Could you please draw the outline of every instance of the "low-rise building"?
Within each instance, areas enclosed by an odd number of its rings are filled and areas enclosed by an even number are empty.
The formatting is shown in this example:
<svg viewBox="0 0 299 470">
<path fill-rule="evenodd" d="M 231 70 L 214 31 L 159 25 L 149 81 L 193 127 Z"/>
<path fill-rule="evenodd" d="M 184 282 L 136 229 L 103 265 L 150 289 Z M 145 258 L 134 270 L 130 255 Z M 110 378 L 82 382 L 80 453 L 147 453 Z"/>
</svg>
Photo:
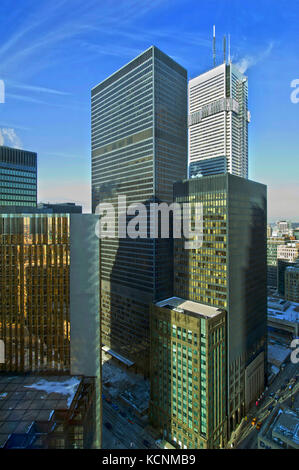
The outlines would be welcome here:
<svg viewBox="0 0 299 470">
<path fill-rule="evenodd" d="M 299 449 L 299 415 L 298 411 L 278 406 L 273 411 L 263 425 L 258 436 L 258 449 Z"/>
</svg>

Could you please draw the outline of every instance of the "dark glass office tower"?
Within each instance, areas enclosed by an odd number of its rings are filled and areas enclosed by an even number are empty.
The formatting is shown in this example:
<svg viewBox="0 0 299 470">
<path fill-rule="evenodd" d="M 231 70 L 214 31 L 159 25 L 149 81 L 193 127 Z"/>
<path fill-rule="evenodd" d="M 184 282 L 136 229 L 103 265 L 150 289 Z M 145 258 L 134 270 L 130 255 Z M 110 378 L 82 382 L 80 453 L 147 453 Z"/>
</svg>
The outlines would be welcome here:
<svg viewBox="0 0 299 470">
<path fill-rule="evenodd" d="M 4 146 L 0 146 L 0 206 L 36 206 L 37 202 L 37 155 L 36 153 L 8 147 Z"/>
<path fill-rule="evenodd" d="M 174 295 L 227 310 L 227 408 L 229 433 L 233 430 L 250 405 L 263 390 L 266 371 L 267 297 L 266 288 L 266 186 L 227 173 L 222 175 L 215 175 L 178 182 L 174 186 L 175 202 L 202 203 L 203 213 L 203 242 L 201 247 L 187 250 L 182 239 L 176 239 L 174 243 Z"/>
<path fill-rule="evenodd" d="M 173 182 L 185 177 L 187 172 L 187 74 L 186 70 L 158 49 L 153 46 L 92 89 L 92 206 L 94 212 L 99 202 L 112 202 L 116 209 L 119 194 L 127 197 L 127 205 L 141 202 L 146 204 L 163 201 L 171 203 L 173 195 Z M 142 368 L 146 362 L 147 369 L 149 364 L 145 359 L 149 346 L 149 304 L 154 300 L 162 299 L 172 294 L 172 249 L 169 240 L 142 238 L 132 239 L 126 238 L 118 239 L 117 233 L 115 238 L 105 239 L 101 243 L 102 321 L 103 343 L 124 356 L 130 358 Z"/>
</svg>

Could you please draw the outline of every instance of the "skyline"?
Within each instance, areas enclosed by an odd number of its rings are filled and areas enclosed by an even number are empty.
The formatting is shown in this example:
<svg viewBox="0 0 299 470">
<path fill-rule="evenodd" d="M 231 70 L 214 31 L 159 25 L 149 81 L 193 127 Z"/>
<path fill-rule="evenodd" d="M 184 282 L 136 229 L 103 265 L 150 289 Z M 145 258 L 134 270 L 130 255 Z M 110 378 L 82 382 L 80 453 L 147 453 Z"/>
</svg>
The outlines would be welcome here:
<svg viewBox="0 0 299 470">
<path fill-rule="evenodd" d="M 38 200 L 45 202 L 67 201 L 81 203 L 86 211 L 90 211 L 91 196 L 90 173 L 90 92 L 92 88 L 153 44 L 188 70 L 188 80 L 213 67 L 212 44 L 212 25 L 216 25 L 217 64 L 223 60 L 222 43 L 224 34 L 231 34 L 231 59 L 249 78 L 249 108 L 252 118 L 249 128 L 249 178 L 268 185 L 268 218 L 270 222 L 283 218 L 298 220 L 296 202 L 299 186 L 297 179 L 299 164 L 296 158 L 299 106 L 291 102 L 291 82 L 298 78 L 298 62 L 296 29 L 299 17 L 299 2 L 294 0 L 292 9 L 285 0 L 274 5 L 272 0 L 266 0 L 261 4 L 254 0 L 249 11 L 236 0 L 230 0 L 225 4 L 219 0 L 213 0 L 207 5 L 193 1 L 153 1 L 150 6 L 137 4 L 133 1 L 114 2 L 89 0 L 83 5 L 77 0 L 62 0 L 54 4 L 41 4 L 35 0 L 17 2 L 19 7 L 10 12 L 9 0 L 3 0 L 0 8 L 2 29 L 0 51 L 0 78 L 5 82 L 5 103 L 0 104 L 0 144 L 19 147 L 38 153 Z"/>
</svg>

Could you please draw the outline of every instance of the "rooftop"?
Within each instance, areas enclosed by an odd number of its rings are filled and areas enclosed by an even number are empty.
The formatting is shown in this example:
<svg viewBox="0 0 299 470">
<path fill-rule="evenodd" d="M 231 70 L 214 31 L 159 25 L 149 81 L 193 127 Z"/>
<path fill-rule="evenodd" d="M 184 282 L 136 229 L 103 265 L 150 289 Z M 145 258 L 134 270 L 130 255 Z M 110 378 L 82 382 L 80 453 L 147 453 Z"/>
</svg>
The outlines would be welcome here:
<svg viewBox="0 0 299 470">
<path fill-rule="evenodd" d="M 77 376 L 53 376 L 13 375 L 5 373 L 0 373 L 0 449 L 12 433 L 22 434 L 27 432 L 34 421 L 49 421 L 54 411 L 69 409 L 81 382 L 81 378 Z"/>
<path fill-rule="evenodd" d="M 268 297 L 268 308 L 267 312 L 270 317 L 287 321 L 292 322 L 299 322 L 299 303 L 292 302 L 290 301 L 286 301 L 280 298 L 276 298 Z"/>
<path fill-rule="evenodd" d="M 199 315 L 206 317 L 214 317 L 218 315 L 224 311 L 221 309 L 196 302 L 188 300 L 183 299 L 178 297 L 172 297 L 156 303 L 156 306 L 161 307 L 170 308 L 177 311 L 182 313 L 186 311 Z"/>
</svg>

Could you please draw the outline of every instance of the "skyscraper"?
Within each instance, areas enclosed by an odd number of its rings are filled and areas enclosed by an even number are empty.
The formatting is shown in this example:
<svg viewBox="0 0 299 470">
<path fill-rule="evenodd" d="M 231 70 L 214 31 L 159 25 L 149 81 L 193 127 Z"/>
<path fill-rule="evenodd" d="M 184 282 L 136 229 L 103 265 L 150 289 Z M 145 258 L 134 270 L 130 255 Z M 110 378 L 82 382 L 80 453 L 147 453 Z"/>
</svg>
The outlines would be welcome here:
<svg viewBox="0 0 299 470">
<path fill-rule="evenodd" d="M 0 146 L 0 206 L 36 206 L 37 202 L 37 153 L 16 149 L 4 146 Z"/>
<path fill-rule="evenodd" d="M 189 171 L 190 177 L 198 172 L 196 165 L 200 162 L 202 176 L 208 176 L 211 163 L 205 161 L 214 158 L 218 158 L 217 166 L 222 171 L 226 171 L 237 176 L 248 178 L 248 124 L 250 117 L 248 110 L 248 87 L 247 78 L 231 63 L 223 63 L 189 81 L 188 93 L 189 97 L 189 116 L 188 120 L 189 130 Z M 226 169 L 219 157 L 226 157 Z M 219 172 L 216 167 L 215 173 Z"/>
<path fill-rule="evenodd" d="M 188 202 L 192 205 L 197 202 L 203 205 L 203 242 L 201 247 L 185 250 L 183 239 L 174 239 L 174 295 L 226 310 L 227 314 L 227 402 L 228 430 L 232 431 L 250 405 L 263 390 L 266 371 L 266 343 L 267 335 L 266 320 L 267 306 L 266 283 L 266 186 L 227 173 L 226 174 L 194 179 L 176 183 L 174 187 L 175 201 L 181 203 Z"/>
<path fill-rule="evenodd" d="M 164 438 L 171 441 L 181 448 L 213 448 L 224 447 L 227 441 L 227 424 L 226 401 L 227 388 L 226 357 L 227 353 L 226 346 L 226 314 L 225 310 L 184 299 L 173 297 L 152 305 L 151 314 L 151 383 L 150 416 L 151 423 L 163 434 Z"/>
<path fill-rule="evenodd" d="M 48 407 L 52 405 L 55 418 L 50 424 L 49 433 L 61 422 L 71 426 L 68 432 L 62 424 L 51 445 L 63 447 L 62 440 L 72 447 L 81 447 L 85 444 L 99 446 L 101 437 L 101 383 L 100 325 L 99 306 L 99 241 L 95 233 L 95 226 L 98 216 L 89 214 L 46 214 L 42 213 L 18 214 L 0 214 L 0 338 L 4 344 L 4 362 L 0 364 L 2 385 L 6 383 L 6 373 L 14 373 L 15 387 L 20 386 L 21 392 L 20 396 L 24 395 L 23 383 L 33 383 L 37 381 L 37 389 L 44 387 L 44 398 L 48 391 L 61 391 L 60 381 L 67 381 L 69 385 L 75 384 L 78 391 L 72 398 L 76 396 L 77 408 L 76 412 L 64 403 L 62 412 L 58 398 L 47 403 Z M 13 429 L 17 429 L 15 416 L 1 416 L 0 448 Z M 30 403 L 30 408 L 36 411 L 28 416 L 25 428 L 28 428 L 28 418 L 31 422 L 40 415 L 41 402 L 37 397 L 38 403 Z M 12 400 L 9 404 L 25 411 L 29 406 L 28 402 L 22 403 Z M 47 374 L 47 380 L 40 376 L 41 382 L 28 378 L 30 373 L 37 374 Z M 17 432 L 12 442 L 6 444 L 11 446 L 22 437 Z M 25 441 L 32 442 L 26 431 Z M 27 382 L 24 381 L 24 373 L 27 373 Z M 36 430 L 35 437 L 43 431 Z M 4 396 L 8 395 L 4 389 Z"/>
<path fill-rule="evenodd" d="M 92 89 L 92 207 L 94 212 L 99 202 L 111 202 L 117 210 L 118 196 L 126 196 L 128 204 L 143 202 L 146 206 L 151 202 L 172 202 L 173 182 L 185 177 L 187 172 L 187 74 L 186 70 L 157 48 L 152 46 L 133 60 Z M 149 305 L 152 301 L 164 298 L 172 294 L 172 247 L 169 240 L 146 238 L 118 238 L 118 232 L 115 238 L 104 238 L 101 243 L 101 302 L 103 343 L 124 356 L 130 358 L 142 368 L 148 368 L 147 356 L 149 347 Z"/>
</svg>

